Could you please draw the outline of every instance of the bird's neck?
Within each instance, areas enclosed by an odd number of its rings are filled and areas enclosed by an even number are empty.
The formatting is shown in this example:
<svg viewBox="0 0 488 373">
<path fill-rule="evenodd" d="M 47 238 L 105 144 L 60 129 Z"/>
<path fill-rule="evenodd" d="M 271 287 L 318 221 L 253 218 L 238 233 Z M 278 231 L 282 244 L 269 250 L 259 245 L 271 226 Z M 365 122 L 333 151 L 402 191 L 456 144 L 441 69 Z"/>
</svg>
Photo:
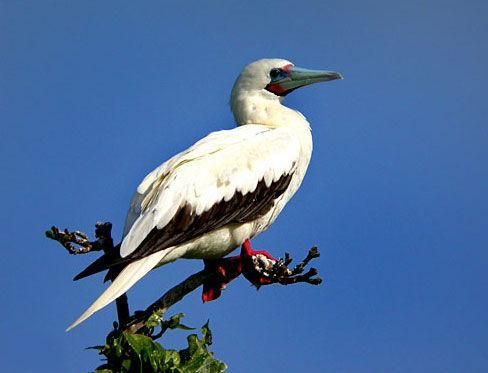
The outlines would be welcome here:
<svg viewBox="0 0 488 373">
<path fill-rule="evenodd" d="M 309 125 L 305 117 L 299 112 L 289 108 L 281 104 L 281 99 L 274 97 L 264 97 L 261 95 L 253 95 L 247 94 L 241 96 L 233 97 L 231 104 L 231 108 L 237 125 L 258 124 L 273 127 L 305 126 L 309 129 Z"/>
</svg>

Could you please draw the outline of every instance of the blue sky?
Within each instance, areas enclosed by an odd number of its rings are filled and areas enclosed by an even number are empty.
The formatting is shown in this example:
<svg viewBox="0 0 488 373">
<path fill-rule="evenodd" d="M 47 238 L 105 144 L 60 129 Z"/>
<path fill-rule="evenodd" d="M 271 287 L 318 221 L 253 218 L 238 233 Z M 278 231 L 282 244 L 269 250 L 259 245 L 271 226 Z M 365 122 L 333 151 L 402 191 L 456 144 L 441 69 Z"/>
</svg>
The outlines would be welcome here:
<svg viewBox="0 0 488 373">
<path fill-rule="evenodd" d="M 305 114 L 313 126 L 315 150 L 305 183 L 272 228 L 253 242 L 277 255 L 289 251 L 299 259 L 311 245 L 318 245 L 323 255 L 316 264 L 326 281 L 323 286 L 268 287 L 256 292 L 242 279 L 233 282 L 220 300 L 203 306 L 196 291 L 172 310 L 185 312 L 188 325 L 200 326 L 210 319 L 216 356 L 228 363 L 232 372 L 266 371 L 355 372 L 480 372 L 488 368 L 487 234 L 488 138 L 486 92 L 488 72 L 488 3 L 484 1 L 343 1 L 200 2 L 56 1 L 33 2 L 5 1 L 0 4 L 0 95 L 2 184 L 1 273 L 2 304 L 0 317 L 2 362 L 4 371 L 88 371 L 98 365 L 98 355 L 83 348 L 102 342 L 116 314 L 112 305 L 69 333 L 63 331 L 102 290 L 101 276 L 74 283 L 70 278 L 95 257 L 68 257 L 60 247 L 42 237 L 45 229 L 54 224 L 92 233 L 95 220 L 113 221 L 115 238 L 120 236 L 128 202 L 137 184 L 151 169 L 211 131 L 234 126 L 227 102 L 234 79 L 246 63 L 265 57 L 284 57 L 303 67 L 341 71 L 345 80 L 296 90 L 285 102 Z M 181 261 L 154 271 L 129 292 L 132 309 L 141 309 L 170 287 L 202 267 L 198 261 Z M 185 333 L 175 332 L 162 343 L 176 347 L 183 346 Z"/>
</svg>

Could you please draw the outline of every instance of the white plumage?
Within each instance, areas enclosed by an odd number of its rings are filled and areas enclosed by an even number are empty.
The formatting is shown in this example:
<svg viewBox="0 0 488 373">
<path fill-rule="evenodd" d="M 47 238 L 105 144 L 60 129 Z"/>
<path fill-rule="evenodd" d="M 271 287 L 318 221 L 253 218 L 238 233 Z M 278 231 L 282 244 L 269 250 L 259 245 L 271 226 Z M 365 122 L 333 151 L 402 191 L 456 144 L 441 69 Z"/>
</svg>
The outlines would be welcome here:
<svg viewBox="0 0 488 373">
<path fill-rule="evenodd" d="M 163 228 L 172 218 L 180 206 L 186 202 L 191 206 L 196 215 L 208 210 L 216 203 L 223 199 L 228 200 L 238 191 L 244 194 L 254 191 L 259 180 L 263 179 L 268 180 L 267 184 L 283 175 L 292 172 L 300 155 L 300 142 L 288 128 L 269 129 L 259 125 L 247 125 L 230 130 L 212 133 L 191 147 L 160 166 L 146 177 L 138 188 L 129 212 L 126 228 L 126 234 L 121 247 L 121 256 L 125 257 L 133 252 L 154 227 Z"/>
<path fill-rule="evenodd" d="M 267 188 L 285 175 L 293 175 L 286 190 L 274 200 L 272 208 L 263 215 L 251 221 L 237 222 L 229 215 L 222 225 L 174 246 L 165 248 L 128 264 L 103 294 L 68 329 L 72 328 L 125 292 L 154 267 L 182 258 L 212 259 L 224 256 L 248 239 L 255 236 L 269 227 L 298 188 L 308 166 L 312 150 L 312 139 L 309 125 L 303 115 L 282 105 L 283 96 L 277 94 L 268 86 L 273 83 L 269 73 L 273 69 L 289 70 L 293 65 L 287 60 L 268 59 L 258 61 L 246 67 L 234 85 L 231 98 L 231 108 L 238 125 L 235 129 L 213 132 L 186 150 L 174 156 L 147 175 L 137 189 L 130 204 L 120 250 L 121 258 L 128 258 L 139 250 L 141 245 L 151 232 L 163 232 L 174 219 L 180 209 L 186 205 L 190 216 L 200 216 L 222 201 L 230 201 L 238 195 L 244 196 L 255 191 L 259 182 L 263 180 Z M 303 85 L 314 83 L 307 80 Z"/>
</svg>

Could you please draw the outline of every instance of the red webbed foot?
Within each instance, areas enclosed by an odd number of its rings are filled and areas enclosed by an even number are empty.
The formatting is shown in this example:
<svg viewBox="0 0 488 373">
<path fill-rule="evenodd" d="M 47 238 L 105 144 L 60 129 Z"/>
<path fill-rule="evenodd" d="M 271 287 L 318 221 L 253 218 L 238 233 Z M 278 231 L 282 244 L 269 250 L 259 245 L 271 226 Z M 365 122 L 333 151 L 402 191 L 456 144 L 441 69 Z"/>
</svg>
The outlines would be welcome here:
<svg viewBox="0 0 488 373">
<path fill-rule="evenodd" d="M 246 240 L 242 246 L 240 255 L 227 258 L 223 258 L 213 261 L 205 261 L 205 268 L 215 274 L 203 284 L 202 301 L 205 302 L 211 301 L 220 297 L 222 291 L 230 281 L 236 278 L 242 273 L 251 283 L 257 287 L 272 283 L 269 273 L 276 262 L 276 259 L 266 251 L 254 251 L 251 246 L 250 241 Z"/>
<path fill-rule="evenodd" d="M 262 250 L 253 251 L 249 240 L 246 240 L 242 246 L 241 250 L 242 272 L 245 277 L 249 281 L 255 286 L 259 288 L 262 285 L 269 284 L 273 282 L 270 277 L 270 272 L 277 261 L 269 252 Z"/>
<path fill-rule="evenodd" d="M 262 286 L 277 283 L 284 285 L 288 285 L 298 283 L 308 283 L 314 285 L 319 285 L 322 281 L 315 268 L 311 268 L 305 273 L 303 273 L 310 261 L 319 257 L 320 255 L 316 247 L 311 248 L 305 258 L 293 268 L 288 267 L 293 259 L 286 253 L 283 259 L 276 259 L 266 251 L 254 251 L 251 246 L 250 241 L 246 240 L 242 246 L 240 255 L 216 260 L 205 262 L 206 269 L 214 273 L 204 284 L 203 288 L 202 299 L 204 302 L 216 299 L 221 295 L 221 291 L 225 288 L 228 283 L 237 277 L 242 273 L 252 284 L 258 288 Z"/>
<path fill-rule="evenodd" d="M 215 273 L 203 284 L 202 301 L 205 302 L 211 301 L 220 297 L 222 289 L 225 289 L 226 285 L 242 273 L 242 265 L 240 255 L 227 258 L 223 258 L 212 261 L 208 260 L 204 261 L 206 270 Z"/>
</svg>

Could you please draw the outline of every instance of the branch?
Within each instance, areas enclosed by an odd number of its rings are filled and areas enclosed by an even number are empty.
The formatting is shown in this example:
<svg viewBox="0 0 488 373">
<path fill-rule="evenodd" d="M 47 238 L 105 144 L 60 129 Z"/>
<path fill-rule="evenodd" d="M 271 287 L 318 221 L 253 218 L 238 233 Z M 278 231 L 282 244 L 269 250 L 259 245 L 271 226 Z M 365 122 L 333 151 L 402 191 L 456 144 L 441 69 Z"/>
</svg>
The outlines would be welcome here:
<svg viewBox="0 0 488 373">
<path fill-rule="evenodd" d="M 152 328 L 146 326 L 147 321 L 154 313 L 161 317 L 168 309 L 205 283 L 211 281 L 222 282 L 221 274 L 207 268 L 190 276 L 179 284 L 173 287 L 143 311 L 136 311 L 133 316 L 130 316 L 127 297 L 125 293 L 116 300 L 117 305 L 118 323 L 114 323 L 114 332 L 125 331 L 135 333 L 152 334 Z M 242 273 L 252 284 L 258 288 L 264 285 L 278 284 L 285 285 L 300 283 L 307 283 L 313 285 L 319 285 L 322 281 L 315 268 L 310 268 L 307 272 L 303 273 L 309 262 L 321 256 L 318 249 L 314 247 L 309 250 L 306 257 L 292 269 L 288 267 L 293 260 L 287 252 L 283 258 L 274 260 L 260 254 L 252 256 L 252 262 L 250 266 L 243 268 Z M 57 241 L 72 255 L 83 254 L 93 251 L 103 250 L 106 255 L 119 256 L 118 246 L 114 247 L 111 235 L 112 223 L 96 223 L 95 236 L 97 240 L 89 242 L 88 235 L 78 231 L 71 232 L 66 229 L 62 231 L 53 226 L 46 234 L 47 237 Z M 255 282 L 256 278 L 265 279 L 260 282 Z"/>
<path fill-rule="evenodd" d="M 180 283 L 169 290 L 157 300 L 143 311 L 136 311 L 127 324 L 122 326 L 123 329 L 133 333 L 140 332 L 145 328 L 146 321 L 155 313 L 162 315 L 172 306 L 180 301 L 187 295 L 195 290 L 215 274 L 204 269 L 190 276 Z"/>
<path fill-rule="evenodd" d="M 67 250 L 69 254 L 74 255 L 85 254 L 94 251 L 99 251 L 103 250 L 105 255 L 113 256 L 114 258 L 119 257 L 118 247 L 114 247 L 111 235 L 112 225 L 110 222 L 97 222 L 95 225 L 95 241 L 90 241 L 88 237 L 85 233 L 78 231 L 70 232 L 68 229 L 62 230 L 53 225 L 51 229 L 45 232 L 45 236 L 58 242 Z M 119 324 L 124 325 L 130 316 L 127 293 L 125 293 L 116 299 L 116 305 Z"/>
<path fill-rule="evenodd" d="M 312 247 L 305 258 L 291 270 L 288 267 L 293 260 L 288 253 L 285 253 L 285 259 L 280 258 L 274 263 L 269 274 L 271 280 L 270 284 L 274 283 L 278 283 L 284 285 L 288 285 L 303 282 L 314 285 L 318 285 L 322 283 L 322 279 L 319 277 L 315 277 L 318 273 L 317 269 L 312 267 L 304 274 L 302 274 L 309 262 L 321 256 L 317 248 L 318 247 Z M 266 267 L 260 270 L 262 271 L 266 271 Z M 265 285 L 270 285 L 268 284 L 262 284 Z"/>
<path fill-rule="evenodd" d="M 85 233 L 78 231 L 71 232 L 67 229 L 61 231 L 57 226 L 52 226 L 51 229 L 45 232 L 45 236 L 60 243 L 68 252 L 68 253 L 73 255 L 84 254 L 94 251 L 98 251 L 102 250 L 107 254 L 113 253 L 114 247 L 111 235 L 112 224 L 109 222 L 103 223 L 98 221 L 95 225 L 95 237 L 98 239 L 94 241 L 90 241 Z"/>
<path fill-rule="evenodd" d="M 205 269 L 190 276 L 179 284 L 170 289 L 162 296 L 143 311 L 138 311 L 131 317 L 129 321 L 122 329 L 133 333 L 141 333 L 146 334 L 152 331 L 145 327 L 147 320 L 154 314 L 162 315 L 172 306 L 180 301 L 187 295 L 195 290 L 206 282 L 214 279 L 218 282 L 219 273 Z M 312 260 L 320 256 L 317 247 L 312 247 L 305 258 L 291 270 L 287 267 L 292 261 L 289 254 L 285 252 L 285 258 L 274 261 L 267 260 L 259 255 L 256 255 L 255 265 L 254 270 L 260 274 L 268 278 L 270 282 L 258 284 L 251 282 L 258 288 L 263 285 L 277 284 L 288 285 L 302 282 L 314 285 L 319 285 L 323 280 L 319 277 L 315 277 L 318 273 L 316 269 L 312 267 L 307 273 L 302 274 L 307 264 Z M 246 278 L 254 276 L 250 273 L 245 271 L 243 273 Z"/>
</svg>

